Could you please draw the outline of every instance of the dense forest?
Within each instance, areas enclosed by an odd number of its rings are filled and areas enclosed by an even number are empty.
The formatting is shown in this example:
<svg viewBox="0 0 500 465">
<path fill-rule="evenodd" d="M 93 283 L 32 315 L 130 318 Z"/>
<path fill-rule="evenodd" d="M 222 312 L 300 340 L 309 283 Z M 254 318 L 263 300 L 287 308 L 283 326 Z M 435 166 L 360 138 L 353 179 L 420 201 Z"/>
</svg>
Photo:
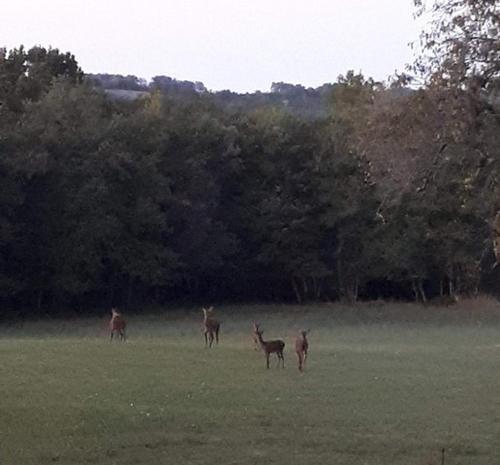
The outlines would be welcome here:
<svg viewBox="0 0 500 465">
<path fill-rule="evenodd" d="M 500 267 L 496 268 L 494 218 L 500 207 L 500 64 L 499 13 L 494 1 L 437 1 L 428 30 L 423 31 L 420 57 L 409 72 L 383 84 L 351 71 L 317 90 L 276 82 L 269 93 L 209 92 L 204 85 L 158 76 L 149 83 L 133 76 L 85 75 L 73 54 L 46 47 L 0 49 L 0 304 L 5 308 L 34 312 L 64 307 L 81 310 L 110 304 L 133 305 L 185 300 L 208 302 L 346 300 L 385 298 L 427 300 L 437 296 L 456 297 L 500 290 Z M 109 90 L 138 92 L 133 98 L 120 98 Z M 417 0 L 418 14 L 429 14 Z"/>
</svg>

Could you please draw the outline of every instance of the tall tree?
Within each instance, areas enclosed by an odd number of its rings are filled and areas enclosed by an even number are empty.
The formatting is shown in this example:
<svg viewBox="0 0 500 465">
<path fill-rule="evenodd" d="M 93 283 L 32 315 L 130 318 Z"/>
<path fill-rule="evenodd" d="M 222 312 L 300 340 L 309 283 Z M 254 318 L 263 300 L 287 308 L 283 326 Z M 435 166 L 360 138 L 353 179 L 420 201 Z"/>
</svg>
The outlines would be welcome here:
<svg viewBox="0 0 500 465">
<path fill-rule="evenodd" d="M 421 33 L 421 54 L 415 65 L 414 69 L 425 77 L 431 82 L 438 82 L 442 85 L 460 86 L 464 85 L 478 89 L 490 89 L 495 86 L 498 91 L 500 72 L 500 11 L 497 0 L 414 0 L 417 10 L 417 15 L 426 20 L 429 25 Z"/>
<path fill-rule="evenodd" d="M 0 107 L 4 106 L 9 110 L 20 111 L 24 102 L 38 100 L 49 88 L 53 79 L 63 77 L 74 83 L 80 83 L 83 78 L 83 73 L 72 53 L 61 53 L 58 49 L 35 47 L 27 50 L 22 46 L 9 52 L 4 48 L 0 49 Z"/>
</svg>

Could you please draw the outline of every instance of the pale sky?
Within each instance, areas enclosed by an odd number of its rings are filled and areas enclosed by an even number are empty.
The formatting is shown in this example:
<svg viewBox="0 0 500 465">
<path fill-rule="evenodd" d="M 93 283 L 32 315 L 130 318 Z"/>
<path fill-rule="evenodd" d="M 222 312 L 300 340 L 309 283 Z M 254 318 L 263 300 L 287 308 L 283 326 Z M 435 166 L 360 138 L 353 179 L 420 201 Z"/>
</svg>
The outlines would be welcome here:
<svg viewBox="0 0 500 465">
<path fill-rule="evenodd" d="M 412 60 L 412 52 L 407 43 L 418 38 L 419 27 L 413 19 L 412 0 L 141 0 L 0 0 L 0 46 L 11 48 L 23 44 L 28 47 L 35 45 L 51 46 L 74 53 L 85 72 L 131 74 L 147 78 L 157 75 L 166 75 L 183 80 L 202 81 L 211 90 L 230 89 L 236 91 L 268 90 L 274 80 L 315 87 L 334 80 L 351 68 L 381 81 L 397 70 L 403 70 L 404 64 Z"/>
</svg>

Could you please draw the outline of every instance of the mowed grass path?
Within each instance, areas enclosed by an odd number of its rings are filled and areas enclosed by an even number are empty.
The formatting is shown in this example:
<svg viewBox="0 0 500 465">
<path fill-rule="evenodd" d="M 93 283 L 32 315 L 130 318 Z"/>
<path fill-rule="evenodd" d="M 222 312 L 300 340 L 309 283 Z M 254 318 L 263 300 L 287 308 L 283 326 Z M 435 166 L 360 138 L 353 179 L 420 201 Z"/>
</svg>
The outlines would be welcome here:
<svg viewBox="0 0 500 465">
<path fill-rule="evenodd" d="M 129 341 L 124 344 L 107 342 L 104 320 L 47 321 L 0 328 L 0 465 L 159 464 L 381 464 L 438 464 L 440 449 L 446 447 L 446 464 L 500 464 L 500 326 L 498 322 L 482 323 L 469 313 L 455 318 L 453 310 L 441 311 L 440 318 L 428 317 L 432 309 L 390 310 L 365 308 L 361 311 L 330 306 L 313 307 L 246 307 L 217 310 L 222 324 L 222 342 L 212 350 L 205 349 L 201 332 L 201 312 L 175 312 L 146 317 L 129 317 Z M 287 345 L 285 352 L 286 369 L 266 369 L 263 354 L 253 350 L 249 327 L 256 317 L 265 329 L 264 338 L 283 337 Z M 292 346 L 296 329 L 309 326 L 311 351 L 307 373 L 298 373 Z"/>
</svg>

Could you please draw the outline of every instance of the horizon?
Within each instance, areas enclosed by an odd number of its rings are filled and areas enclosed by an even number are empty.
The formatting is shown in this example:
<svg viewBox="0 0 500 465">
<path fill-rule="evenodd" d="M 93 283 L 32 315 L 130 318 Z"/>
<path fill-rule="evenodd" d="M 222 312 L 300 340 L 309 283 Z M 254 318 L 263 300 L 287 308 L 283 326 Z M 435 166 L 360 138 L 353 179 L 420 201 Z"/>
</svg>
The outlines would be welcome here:
<svg viewBox="0 0 500 465">
<path fill-rule="evenodd" d="M 229 90 L 237 93 L 268 92 L 274 81 L 314 88 L 335 81 L 338 76 L 352 70 L 379 81 L 385 81 L 397 71 L 402 71 L 414 58 L 409 43 L 418 39 L 419 24 L 413 18 L 413 0 L 406 0 L 396 3 L 392 0 L 353 0 L 346 9 L 340 0 L 317 0 L 312 2 L 277 0 L 271 5 L 264 0 L 256 0 L 250 7 L 242 2 L 215 0 L 208 5 L 201 0 L 191 0 L 178 4 L 171 1 L 147 0 L 138 7 L 130 1 L 110 0 L 103 4 L 97 0 L 67 2 L 63 0 L 41 1 L 34 5 L 28 0 L 19 0 L 4 6 L 5 25 L 2 45 L 10 49 L 23 45 L 27 48 L 38 45 L 73 53 L 86 74 L 110 74 L 133 75 L 149 80 L 154 76 L 163 75 L 182 81 L 202 81 L 209 91 Z M 17 20 L 23 16 L 22 24 Z"/>
</svg>

